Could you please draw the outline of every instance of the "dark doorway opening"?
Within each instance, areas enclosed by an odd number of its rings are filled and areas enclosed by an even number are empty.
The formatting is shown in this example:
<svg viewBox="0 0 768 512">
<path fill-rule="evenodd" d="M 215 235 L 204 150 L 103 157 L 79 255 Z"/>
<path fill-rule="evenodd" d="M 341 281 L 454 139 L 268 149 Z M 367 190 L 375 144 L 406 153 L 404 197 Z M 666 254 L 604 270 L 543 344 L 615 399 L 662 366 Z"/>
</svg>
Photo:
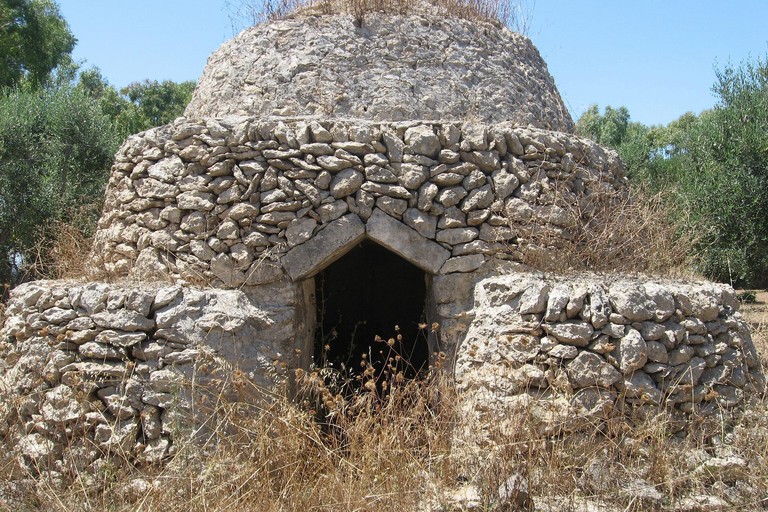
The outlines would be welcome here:
<svg viewBox="0 0 768 512">
<path fill-rule="evenodd" d="M 419 324 L 426 323 L 425 315 L 426 279 L 425 272 L 394 253 L 367 239 L 324 270 L 315 277 L 317 313 L 314 359 L 318 366 L 331 366 L 348 376 L 360 375 L 363 358 L 381 370 L 390 356 L 399 355 L 407 362 L 403 365 L 405 376 L 410 378 L 427 369 L 429 362 L 429 348 L 425 329 L 420 329 Z M 394 339 L 394 346 L 387 343 L 389 339 Z"/>
</svg>

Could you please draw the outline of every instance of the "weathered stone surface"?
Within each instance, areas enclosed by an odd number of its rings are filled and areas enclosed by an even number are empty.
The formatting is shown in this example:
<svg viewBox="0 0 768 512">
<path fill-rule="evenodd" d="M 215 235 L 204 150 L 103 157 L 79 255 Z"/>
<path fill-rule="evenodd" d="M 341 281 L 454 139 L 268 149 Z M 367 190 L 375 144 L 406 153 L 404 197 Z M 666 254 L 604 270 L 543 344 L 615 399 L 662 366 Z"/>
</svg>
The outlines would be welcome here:
<svg viewBox="0 0 768 512">
<path fill-rule="evenodd" d="M 436 231 L 437 219 L 415 208 L 410 208 L 405 211 L 403 215 L 403 222 L 416 231 L 425 238 L 434 239 Z"/>
<path fill-rule="evenodd" d="M 343 200 L 338 200 L 332 203 L 322 205 L 318 208 L 317 212 L 323 225 L 340 218 L 348 211 L 348 203 Z"/>
<path fill-rule="evenodd" d="M 556 286 L 550 291 L 544 317 L 544 321 L 551 322 L 559 320 L 570 300 L 571 290 L 566 286 L 561 284 Z"/>
<path fill-rule="evenodd" d="M 377 208 L 396 218 L 400 218 L 408 207 L 408 202 L 402 199 L 397 199 L 389 197 L 379 197 L 376 201 Z"/>
<path fill-rule="evenodd" d="M 354 193 L 358 190 L 364 181 L 364 177 L 362 173 L 353 169 L 347 169 L 340 172 L 334 176 L 330 184 L 331 195 L 335 198 L 342 198 Z"/>
<path fill-rule="evenodd" d="M 748 462 L 741 457 L 734 455 L 708 458 L 699 466 L 694 471 L 695 476 L 712 481 L 734 482 L 741 481 L 748 475 L 749 467 Z"/>
<path fill-rule="evenodd" d="M 574 346 L 570 345 L 563 345 L 559 344 L 552 348 L 547 354 L 551 357 L 567 360 L 574 359 L 579 353 L 578 349 Z"/>
<path fill-rule="evenodd" d="M 485 257 L 479 253 L 474 255 L 453 257 L 448 259 L 441 268 L 440 272 L 446 274 L 456 272 L 470 272 L 480 267 L 485 261 Z"/>
<path fill-rule="evenodd" d="M 405 151 L 420 155 L 424 155 L 429 157 L 436 158 L 440 150 L 440 143 L 438 137 L 430 127 L 425 125 L 421 125 L 406 129 L 404 137 Z"/>
<path fill-rule="evenodd" d="M 295 285 L 284 279 L 280 263 L 266 257 L 254 260 L 247 271 L 270 268 L 265 284 L 240 290 L 196 289 L 181 285 L 144 289 L 134 286 L 55 282 L 22 286 L 14 290 L 6 311 L 8 318 L 2 334 L 14 336 L 21 358 L 5 358 L 0 388 L 25 398 L 18 414 L 39 414 L 39 420 L 24 419 L 32 428 L 48 433 L 52 423 L 89 426 L 87 440 L 102 449 L 134 450 L 138 460 L 164 460 L 178 424 L 195 421 L 187 413 L 195 399 L 188 386 L 206 379 L 208 365 L 230 364 L 268 386 L 276 363 L 295 348 L 297 313 Z M 610 313 L 610 322 L 594 333 L 592 305 L 600 303 L 600 292 L 609 286 L 595 275 L 561 277 L 524 272 L 512 266 L 501 269 L 485 264 L 480 271 L 433 276 L 431 296 L 439 316 L 441 347 L 456 354 L 456 383 L 470 407 L 483 417 L 509 418 L 518 406 L 529 412 L 543 433 L 593 427 L 595 419 L 607 418 L 615 407 L 625 413 L 670 407 L 674 415 L 707 414 L 715 408 L 724 411 L 743 402 L 752 386 L 764 386 L 747 331 L 733 311 L 722 304 L 717 319 L 706 323 L 695 317 L 659 322 L 665 311 L 641 322 L 631 322 L 619 313 Z M 400 222 L 377 210 L 370 235 L 375 240 L 377 221 L 393 224 L 392 240 L 424 239 Z M 37 449 L 57 457 L 57 445 L 43 435 L 27 439 L 31 459 Z M 103 325 L 129 325 L 139 317 L 153 324 L 149 330 L 128 331 Z M 699 288 L 673 282 L 664 288 L 687 296 Z M 29 391 L 39 385 L 40 375 L 51 388 L 38 395 Z M 56 331 L 65 335 L 57 350 L 49 346 Z M 642 281 L 623 281 L 625 287 L 643 290 Z M 84 399 L 82 385 L 101 402 Z M 665 334 L 658 340 L 646 340 L 658 336 L 661 325 Z M 441 271 L 463 257 L 445 262 Z M 88 412 L 92 406 L 107 413 Z M 77 311 L 77 317 L 62 312 Z"/>
<path fill-rule="evenodd" d="M 317 220 L 308 217 L 305 218 L 293 220 L 286 230 L 286 238 L 290 247 L 300 244 L 311 238 L 317 225 Z"/>
<path fill-rule="evenodd" d="M 331 222 L 313 237 L 304 243 L 292 249 L 282 257 L 281 262 L 289 276 L 295 281 L 308 277 L 318 272 L 346 253 L 348 249 L 352 247 L 364 238 L 366 231 L 366 227 L 356 215 L 351 214 Z"/>
<path fill-rule="evenodd" d="M 231 115 L 304 115 L 321 114 L 326 116 L 378 120 L 463 119 L 468 111 L 480 122 L 501 121 L 567 131 L 571 128 L 572 122 L 540 57 L 527 39 L 512 32 L 474 21 L 425 14 L 409 16 L 372 16 L 366 19 L 366 44 L 360 45 L 353 19 L 348 16 L 299 16 L 280 19 L 248 29 L 224 45 L 211 56 L 186 113 L 191 118 L 220 117 Z M 403 59 L 403 48 L 418 47 L 418 59 Z M 437 152 L 428 145 L 417 153 L 437 157 Z M 470 144 L 469 149 L 485 150 L 485 144 Z M 341 48 L 345 51 L 327 52 L 324 48 Z M 283 33 L 292 33 L 290 40 L 284 40 Z M 344 101 L 334 100 L 342 92 Z M 350 60 L 348 54 L 355 54 L 359 58 Z M 258 90 L 247 84 L 259 83 Z"/>
<path fill-rule="evenodd" d="M 35 432 L 24 436 L 20 439 L 17 445 L 17 450 L 25 457 L 37 466 L 47 462 L 58 455 L 61 451 L 62 447 L 56 444 L 53 440 L 46 438 L 43 434 Z"/>
<path fill-rule="evenodd" d="M 202 279 L 216 285 L 234 288 L 242 285 L 242 271 L 263 252 L 281 254 L 299 244 L 309 232 L 292 224 L 296 219 L 311 218 L 325 225 L 351 212 L 366 222 L 376 206 L 427 236 L 438 240 L 456 257 L 490 253 L 518 261 L 526 257 L 518 246 L 531 228 L 517 223 L 546 217 L 546 221 L 560 223 L 561 212 L 544 197 L 546 173 L 533 173 L 525 161 L 502 156 L 515 141 L 524 140 L 529 155 L 537 161 L 550 149 L 558 155 L 567 149 L 581 155 L 581 166 L 596 178 L 580 181 L 576 199 L 602 188 L 601 182 L 619 190 L 624 188 L 623 170 L 614 154 L 603 154 L 591 143 L 564 134 L 554 137 L 540 130 L 503 124 L 495 126 L 476 124 L 476 132 L 489 134 L 482 145 L 461 139 L 461 124 L 442 121 L 374 124 L 358 120 L 310 121 L 325 142 L 313 140 L 313 131 L 304 120 L 267 120 L 238 118 L 236 123 L 216 121 L 214 130 L 219 136 L 209 137 L 211 119 L 204 121 L 205 141 L 194 139 L 144 147 L 141 136 L 129 140 L 119 152 L 119 159 L 132 162 L 145 149 L 150 159 L 173 159 L 182 163 L 184 176 L 174 182 L 182 193 L 153 198 L 137 197 L 135 181 L 152 179 L 152 186 L 172 185 L 138 171 L 111 183 L 104 219 L 97 233 L 91 259 L 110 274 L 145 279 Z M 184 127 L 182 133 L 192 132 L 190 121 L 181 118 L 168 126 L 155 129 L 161 138 Z M 564 155 L 563 161 L 547 161 L 547 172 L 568 175 L 576 170 Z M 481 240 L 489 243 L 468 247 L 467 231 L 439 233 L 448 229 L 476 229 Z M 178 146 L 199 148 L 193 152 L 178 151 Z M 555 231 L 555 236 L 570 236 L 566 231 Z M 527 182 L 510 192 L 516 182 Z M 412 209 L 408 219 L 402 219 L 406 211 Z M 130 217 L 130 222 L 111 222 Z M 434 235 L 430 224 L 437 222 Z M 120 163 L 115 172 L 123 172 Z"/>
<path fill-rule="evenodd" d="M 567 364 L 566 369 L 570 380 L 576 388 L 583 388 L 591 386 L 610 387 L 621 379 L 621 374 L 611 365 L 597 355 L 589 352 L 581 352 L 579 355 Z"/>
<path fill-rule="evenodd" d="M 466 228 L 455 228 L 440 230 L 436 233 L 436 240 L 439 242 L 444 242 L 453 245 L 470 242 L 479 236 L 479 231 L 475 228 L 468 227 Z"/>
<path fill-rule="evenodd" d="M 643 290 L 626 287 L 622 282 L 611 287 L 609 291 L 609 296 L 611 304 L 615 311 L 631 321 L 642 321 L 651 319 L 655 310 L 655 304 L 650 303 Z"/>
<path fill-rule="evenodd" d="M 99 360 L 121 360 L 126 358 L 125 352 L 119 349 L 96 342 L 86 342 L 78 347 L 78 353 L 87 358 Z"/>
<path fill-rule="evenodd" d="M 117 311 L 104 311 L 91 315 L 91 318 L 96 325 L 103 328 L 129 332 L 142 331 L 148 331 L 155 326 L 154 321 L 134 311 L 126 310 L 119 310 Z"/>
<path fill-rule="evenodd" d="M 44 420 L 59 423 L 72 422 L 80 419 L 86 413 L 80 402 L 76 399 L 74 390 L 69 387 L 61 384 L 52 390 L 45 393 L 43 401 L 40 407 L 40 412 Z"/>
<path fill-rule="evenodd" d="M 551 288 L 548 283 L 534 281 L 525 286 L 519 302 L 518 310 L 521 315 L 534 314 L 544 313 L 548 300 L 548 295 Z"/>
<path fill-rule="evenodd" d="M 219 254 L 211 260 L 210 270 L 226 287 L 235 288 L 243 284 L 246 280 L 246 276 L 243 270 L 239 266 L 237 262 L 229 254 Z"/>
<path fill-rule="evenodd" d="M 214 195 L 204 192 L 190 191 L 188 192 L 183 192 L 176 197 L 176 202 L 179 208 L 185 210 L 194 210 L 209 211 L 215 207 Z"/>
<path fill-rule="evenodd" d="M 601 329 L 607 324 L 611 313 L 611 306 L 603 288 L 598 286 L 590 286 L 588 293 L 589 305 L 590 303 L 589 311 L 591 314 L 591 322 L 596 329 Z"/>
<path fill-rule="evenodd" d="M 628 378 L 624 379 L 623 384 L 626 396 L 643 400 L 648 403 L 657 404 L 662 400 L 662 394 L 651 377 L 643 371 L 636 371 Z"/>
<path fill-rule="evenodd" d="M 332 156 L 322 156 L 317 159 L 318 165 L 327 170 L 333 172 L 340 171 L 347 168 L 352 167 L 352 163 L 346 160 Z"/>
<path fill-rule="evenodd" d="M 654 312 L 655 320 L 659 322 L 664 322 L 672 316 L 675 310 L 675 306 L 674 297 L 671 291 L 662 286 L 657 283 L 646 283 L 643 288 L 649 299 L 653 301 L 656 307 Z"/>
<path fill-rule="evenodd" d="M 59 307 L 54 307 L 47 310 L 43 313 L 43 319 L 52 324 L 60 324 L 74 319 L 78 316 L 76 312 L 70 309 L 58 308 Z"/>
<path fill-rule="evenodd" d="M 625 375 L 628 375 L 644 366 L 647 361 L 647 345 L 638 331 L 634 329 L 630 328 L 625 335 L 617 341 L 616 348 L 613 354 L 616 357 L 619 367 Z"/>
<path fill-rule="evenodd" d="M 365 229 L 370 238 L 422 269 L 433 274 L 437 273 L 451 253 L 439 245 L 423 237 L 417 232 L 391 217 L 379 209 L 375 209 L 366 224 Z"/>
<path fill-rule="evenodd" d="M 563 323 L 545 324 L 542 326 L 547 333 L 556 338 L 560 342 L 576 346 L 583 347 L 587 346 L 591 339 L 593 329 L 591 325 L 585 322 L 567 321 Z"/>
</svg>

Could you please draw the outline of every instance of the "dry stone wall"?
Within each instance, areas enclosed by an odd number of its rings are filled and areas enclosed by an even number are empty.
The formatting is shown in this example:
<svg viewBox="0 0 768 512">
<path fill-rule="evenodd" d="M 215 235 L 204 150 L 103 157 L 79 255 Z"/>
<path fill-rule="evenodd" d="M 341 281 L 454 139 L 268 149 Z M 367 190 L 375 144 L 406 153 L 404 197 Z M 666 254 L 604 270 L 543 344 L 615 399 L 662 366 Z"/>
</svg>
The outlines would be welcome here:
<svg viewBox="0 0 768 512">
<path fill-rule="evenodd" d="M 582 428 L 586 422 L 622 414 L 644 418 L 660 412 L 672 413 L 674 429 L 686 429 L 703 418 L 716 416 L 739 405 L 747 397 L 765 392 L 766 381 L 748 327 L 737 312 L 738 302 L 731 287 L 710 283 L 679 282 L 596 275 L 556 276 L 519 272 L 486 278 L 471 286 L 474 300 L 469 311 L 455 316 L 453 333 L 459 333 L 455 367 L 457 386 L 468 398 L 467 410 L 484 418 L 480 425 L 499 425 L 498 419 L 513 418 L 521 411 L 531 412 L 545 432 Z M 442 294 L 443 312 L 463 310 L 463 298 Z M 460 277 L 446 277 L 442 287 L 462 287 Z"/>
<path fill-rule="evenodd" d="M 356 26 L 352 15 L 321 16 L 302 15 L 255 26 L 244 31 L 212 54 L 185 115 L 190 118 L 225 117 L 230 115 L 271 116 L 319 115 L 328 118 L 349 118 L 382 121 L 438 120 L 445 121 L 471 120 L 485 123 L 506 122 L 565 132 L 572 130 L 573 123 L 542 58 L 528 38 L 487 22 L 424 14 L 400 16 L 379 13 L 365 18 L 363 27 Z"/>
<path fill-rule="evenodd" d="M 292 279 L 302 278 L 335 256 L 324 253 L 317 240 L 327 238 L 334 251 L 368 236 L 433 274 L 474 271 L 492 256 L 522 260 L 518 244 L 535 230 L 549 230 L 555 238 L 568 238 L 575 221 L 563 205 L 574 205 L 587 196 L 627 188 L 623 167 L 616 154 L 584 139 L 557 132 L 495 124 L 410 122 L 396 123 L 238 118 L 198 121 L 181 118 L 174 123 L 130 137 L 117 154 L 94 247 L 93 259 L 111 275 L 128 275 L 143 279 L 160 276 L 233 288 L 272 282 L 281 276 L 280 265 L 267 263 L 280 261 Z"/>
<path fill-rule="evenodd" d="M 158 462 L 174 453 L 174 443 L 214 426 L 216 402 L 223 396 L 231 400 L 255 401 L 257 386 L 272 390 L 282 380 L 283 367 L 292 362 L 294 334 L 298 328 L 294 288 L 280 283 L 247 290 L 221 290 L 171 286 L 44 281 L 17 286 L 8 305 L 2 335 L 0 367 L 0 428 L 17 447 L 18 455 L 37 469 L 45 468 L 76 474 L 116 454 L 126 459 L 149 463 Z M 60 468 L 61 461 L 80 465 L 75 468 Z"/>
<path fill-rule="evenodd" d="M 234 290 L 168 285 L 84 283 L 53 281 L 24 284 L 13 290 L 0 342 L 0 395 L 10 398 L 0 402 L 0 430 L 16 445 L 17 455 L 32 466 L 70 473 L 93 469 L 114 454 L 135 462 L 154 463 L 173 455 L 177 444 L 216 426 L 216 405 L 220 399 L 250 402 L 263 398 L 259 392 L 285 386 L 292 369 L 309 365 L 296 356 L 303 342 L 298 333 L 308 329 L 298 284 L 284 279 L 271 284 Z M 731 287 L 709 283 L 690 283 L 597 275 L 550 276 L 505 268 L 503 264 L 477 272 L 435 275 L 432 294 L 441 323 L 439 349 L 447 351 L 466 416 L 478 419 L 473 430 L 455 441 L 476 448 L 496 429 L 512 428 L 521 411 L 537 421 L 543 434 L 592 427 L 609 418 L 671 413 L 673 429 L 682 431 L 701 420 L 726 415 L 748 397 L 765 391 L 765 379 L 748 329 L 736 311 L 738 304 Z"/>
</svg>

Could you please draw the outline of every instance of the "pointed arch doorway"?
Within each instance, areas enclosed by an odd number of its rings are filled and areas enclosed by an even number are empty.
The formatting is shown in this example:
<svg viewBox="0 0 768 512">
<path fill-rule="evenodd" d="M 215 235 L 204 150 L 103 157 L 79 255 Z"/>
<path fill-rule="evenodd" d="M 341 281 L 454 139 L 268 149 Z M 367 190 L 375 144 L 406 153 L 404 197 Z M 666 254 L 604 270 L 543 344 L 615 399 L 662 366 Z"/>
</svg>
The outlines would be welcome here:
<svg viewBox="0 0 768 512">
<path fill-rule="evenodd" d="M 315 276 L 316 326 L 314 340 L 314 360 L 316 365 L 329 365 L 345 373 L 359 373 L 362 357 L 381 366 L 390 353 L 386 340 L 395 339 L 394 351 L 408 361 L 406 376 L 411 377 L 428 368 L 430 349 L 425 329 L 419 329 L 419 324 L 427 322 L 427 301 L 428 275 L 422 270 L 401 257 L 369 239 L 365 239 Z"/>
</svg>

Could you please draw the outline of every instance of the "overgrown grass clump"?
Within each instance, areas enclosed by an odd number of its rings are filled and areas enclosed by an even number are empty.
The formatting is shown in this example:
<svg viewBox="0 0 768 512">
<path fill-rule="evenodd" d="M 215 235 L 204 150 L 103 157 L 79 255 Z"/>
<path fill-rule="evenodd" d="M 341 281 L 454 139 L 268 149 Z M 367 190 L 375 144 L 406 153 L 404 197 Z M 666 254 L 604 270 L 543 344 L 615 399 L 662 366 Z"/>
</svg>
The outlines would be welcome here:
<svg viewBox="0 0 768 512">
<path fill-rule="evenodd" d="M 219 392 L 207 413 L 211 419 L 206 428 L 174 439 L 174 456 L 160 465 L 134 465 L 114 453 L 94 471 L 50 473 L 68 464 L 32 468 L 21 465 L 10 446 L 3 451 L 0 473 L 0 506 L 11 510 L 112 511 L 144 510 L 195 511 L 256 510 L 262 511 L 493 510 L 582 510 L 599 505 L 605 510 L 681 510 L 697 500 L 758 511 L 768 507 L 768 402 L 756 398 L 747 405 L 737 424 L 725 420 L 714 430 L 691 430 L 686 438 L 670 435 L 672 420 L 663 412 L 641 420 L 617 417 L 594 420 L 580 428 L 546 435 L 525 411 L 496 425 L 478 422 L 438 363 L 418 379 L 398 378 L 398 364 L 367 372 L 362 364 L 362 382 L 331 384 L 320 368 L 296 373 L 296 397 L 255 387 L 237 370 L 228 383 L 239 393 Z M 738 461 L 727 470 L 703 468 L 703 461 L 713 458 Z M 223 398 L 237 393 L 252 397 L 247 402 Z M 765 337 L 757 338 L 765 354 Z"/>
<path fill-rule="evenodd" d="M 511 0 L 268 0 L 257 2 L 253 0 L 231 0 L 226 3 L 234 28 L 252 25 L 297 14 L 348 14 L 353 16 L 358 24 L 362 24 L 366 15 L 377 13 L 403 15 L 419 13 L 427 13 L 470 20 L 489 21 L 500 24 L 521 33 L 527 33 L 530 14 L 521 1 Z"/>
</svg>

